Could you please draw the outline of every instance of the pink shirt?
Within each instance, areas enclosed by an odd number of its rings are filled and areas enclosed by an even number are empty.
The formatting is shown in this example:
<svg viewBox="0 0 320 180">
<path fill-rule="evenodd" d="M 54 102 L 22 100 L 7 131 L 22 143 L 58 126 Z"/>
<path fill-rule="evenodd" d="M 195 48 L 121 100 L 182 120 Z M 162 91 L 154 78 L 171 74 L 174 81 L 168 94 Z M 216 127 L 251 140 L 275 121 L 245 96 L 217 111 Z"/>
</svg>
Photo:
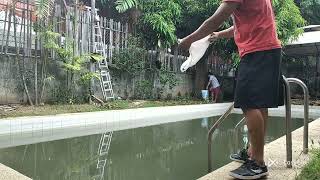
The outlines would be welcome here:
<svg viewBox="0 0 320 180">
<path fill-rule="evenodd" d="M 239 7 L 233 14 L 235 32 L 234 38 L 239 50 L 239 53 L 241 57 L 249 53 L 260 51 L 269 50 L 279 48 L 281 48 L 281 43 L 278 38 L 276 30 L 275 17 L 273 12 L 271 0 L 222 0 L 225 2 L 236 2 L 241 3 Z"/>
</svg>

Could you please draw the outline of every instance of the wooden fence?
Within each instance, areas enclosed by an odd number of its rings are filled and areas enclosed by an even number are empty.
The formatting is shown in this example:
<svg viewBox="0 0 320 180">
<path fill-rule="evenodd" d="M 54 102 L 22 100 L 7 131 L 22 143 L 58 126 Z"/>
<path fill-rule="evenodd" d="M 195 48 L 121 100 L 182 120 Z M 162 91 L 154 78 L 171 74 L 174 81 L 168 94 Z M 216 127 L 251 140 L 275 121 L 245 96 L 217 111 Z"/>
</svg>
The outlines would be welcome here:
<svg viewBox="0 0 320 180">
<path fill-rule="evenodd" d="M 91 12 L 90 7 L 83 6 L 69 7 L 66 10 L 59 5 L 55 6 L 52 18 L 49 18 L 50 23 L 39 21 L 34 15 L 33 5 L 22 4 L 25 2 L 20 2 L 19 6 L 13 7 L 10 5 L 1 4 L 0 15 L 0 55 L 17 55 L 17 53 L 27 58 L 32 57 L 42 58 L 44 47 L 43 40 L 39 33 L 34 31 L 37 24 L 45 25 L 49 24 L 53 25 L 52 30 L 57 33 L 62 34 L 59 43 L 63 44 L 68 39 L 72 39 L 74 48 L 74 53 L 77 55 L 87 54 L 90 52 L 91 40 Z M 127 47 L 129 34 L 127 23 L 118 22 L 104 17 L 99 17 L 103 40 L 104 42 L 108 60 L 112 60 L 113 53 L 121 50 Z M 187 59 L 175 48 L 170 52 L 168 49 L 160 51 L 153 48 L 149 48 L 154 50 L 148 50 L 147 60 L 152 61 L 159 60 L 167 71 L 180 72 L 180 65 Z M 54 59 L 56 56 L 53 51 L 47 55 Z M 112 61 L 108 62 L 112 64 Z M 158 56 L 160 53 L 161 57 Z"/>
</svg>

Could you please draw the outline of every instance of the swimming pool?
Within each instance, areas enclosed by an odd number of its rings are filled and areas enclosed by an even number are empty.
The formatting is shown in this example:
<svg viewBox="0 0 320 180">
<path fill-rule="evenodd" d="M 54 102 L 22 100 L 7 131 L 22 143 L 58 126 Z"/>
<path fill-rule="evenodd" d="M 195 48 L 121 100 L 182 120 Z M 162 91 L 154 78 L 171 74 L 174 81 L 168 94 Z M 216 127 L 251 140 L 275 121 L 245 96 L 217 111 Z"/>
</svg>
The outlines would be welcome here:
<svg viewBox="0 0 320 180">
<path fill-rule="evenodd" d="M 208 128 L 218 118 L 214 117 L 205 118 L 132 129 L 116 131 L 113 136 L 104 175 L 104 180 L 181 180 L 196 179 L 203 176 L 207 173 L 207 136 Z M 97 155 L 98 148 L 101 135 L 92 135 L 88 136 L 74 138 L 8 148 L 0 149 L 0 162 L 36 180 L 85 180 L 92 179 L 97 174 L 96 165 L 98 156 Z M 242 116 L 232 114 L 217 130 L 213 137 L 213 153 L 214 170 L 230 162 L 229 158 L 229 154 L 235 152 L 244 146 L 244 141 L 247 134 L 242 127 L 236 130 L 234 128 Z M 285 134 L 285 123 L 284 118 L 272 117 L 269 121 L 268 131 L 266 141 L 269 142 Z M 299 119 L 293 119 L 292 126 L 294 130 L 303 125 L 303 120 Z"/>
</svg>

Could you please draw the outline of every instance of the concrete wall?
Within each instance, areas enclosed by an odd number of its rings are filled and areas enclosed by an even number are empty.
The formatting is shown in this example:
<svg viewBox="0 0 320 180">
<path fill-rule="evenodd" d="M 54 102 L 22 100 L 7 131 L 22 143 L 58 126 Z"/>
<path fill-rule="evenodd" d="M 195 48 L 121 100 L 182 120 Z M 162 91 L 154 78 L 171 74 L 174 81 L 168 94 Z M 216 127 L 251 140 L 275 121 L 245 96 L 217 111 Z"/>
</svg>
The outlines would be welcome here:
<svg viewBox="0 0 320 180">
<path fill-rule="evenodd" d="M 122 73 L 121 75 L 117 75 L 113 74 L 112 79 L 113 77 L 114 91 L 115 95 L 124 99 L 130 98 L 141 97 L 141 92 L 139 92 L 139 82 L 143 81 L 147 79 L 149 80 L 150 84 L 149 90 L 144 91 L 146 94 L 145 99 L 152 98 L 156 98 L 154 99 L 160 98 L 164 99 L 165 98 L 169 98 L 179 96 L 189 96 L 193 94 L 194 90 L 194 84 L 193 75 L 190 74 L 176 73 L 177 85 L 171 89 L 168 85 L 164 86 L 160 84 L 159 79 L 156 74 L 142 74 L 133 78 L 130 75 Z M 161 94 L 160 92 L 161 89 Z"/>
<path fill-rule="evenodd" d="M 18 63 L 14 56 L 5 57 L 0 55 L 0 104 L 25 103 L 26 99 L 19 72 Z M 66 86 L 65 84 L 67 76 L 65 72 L 58 66 L 57 62 L 53 60 L 49 60 L 47 66 L 49 75 L 55 78 L 48 81 L 47 80 L 46 91 L 44 91 L 44 101 L 53 103 L 59 98 L 63 97 L 67 91 L 62 90 Z M 133 98 L 135 94 L 135 84 L 140 81 L 149 76 L 148 74 L 134 78 L 127 78 L 129 77 L 122 72 L 120 76 L 113 74 L 112 79 L 114 86 L 115 96 L 123 98 Z M 179 94 L 183 96 L 190 95 L 193 91 L 193 84 L 192 75 L 178 73 L 177 76 L 178 80 L 178 84 L 172 89 L 166 86 L 160 98 L 174 97 Z M 34 59 L 25 59 L 26 69 L 26 78 L 28 89 L 32 99 L 34 99 Z M 79 101 L 83 99 L 88 92 L 86 87 L 80 85 L 74 88 Z M 152 95 L 156 98 L 156 89 L 161 86 L 158 78 L 155 78 L 152 86 L 154 87 Z M 95 93 L 102 98 L 99 81 L 96 81 Z M 39 64 L 38 71 L 40 74 L 41 68 L 41 64 Z M 41 83 L 40 79 L 41 75 L 39 74 L 39 84 Z M 40 93 L 40 86 L 39 91 Z"/>
<path fill-rule="evenodd" d="M 1 104 L 12 103 L 19 103 L 24 100 L 23 99 L 22 87 L 20 82 L 19 79 L 18 68 L 18 64 L 16 60 L 12 57 L 6 57 L 2 56 L 0 59 L 0 102 Z"/>
</svg>

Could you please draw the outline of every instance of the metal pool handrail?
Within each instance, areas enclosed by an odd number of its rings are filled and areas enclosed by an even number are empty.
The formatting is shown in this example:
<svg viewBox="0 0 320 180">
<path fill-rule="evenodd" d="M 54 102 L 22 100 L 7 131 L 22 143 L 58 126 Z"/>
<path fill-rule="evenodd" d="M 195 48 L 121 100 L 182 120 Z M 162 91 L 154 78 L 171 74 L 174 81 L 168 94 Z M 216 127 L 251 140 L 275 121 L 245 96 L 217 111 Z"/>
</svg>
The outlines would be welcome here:
<svg viewBox="0 0 320 180">
<path fill-rule="evenodd" d="M 238 129 L 237 128 L 244 123 L 242 122 L 245 122 L 245 117 L 243 117 L 237 124 L 234 129 Z"/>
<path fill-rule="evenodd" d="M 291 112 L 291 102 L 290 83 L 295 83 L 301 86 L 304 92 L 304 123 L 303 144 L 303 151 L 306 155 L 308 152 L 308 134 L 309 112 L 309 92 L 307 86 L 301 80 L 294 78 L 286 78 L 284 75 L 283 78 L 285 89 L 285 105 L 286 119 L 285 117 L 286 123 L 286 140 L 287 162 L 287 168 L 292 168 L 292 145 Z M 212 170 L 212 163 L 211 159 L 212 159 L 211 153 L 212 137 L 213 133 L 217 128 L 231 113 L 234 108 L 234 103 L 232 103 L 230 107 L 225 112 L 215 123 L 211 128 L 208 133 L 208 172 L 209 174 Z M 236 127 L 244 120 L 243 118 L 237 125 Z"/>
<path fill-rule="evenodd" d="M 291 125 L 291 100 L 290 87 L 290 83 L 294 83 L 299 85 L 303 89 L 304 95 L 304 122 L 303 143 L 303 153 L 306 154 L 308 153 L 308 133 L 309 113 L 309 92 L 307 86 L 300 80 L 296 78 L 286 78 L 283 76 L 286 94 L 286 98 L 285 96 L 286 102 L 286 142 L 287 148 L 286 146 L 287 154 L 287 166 L 288 168 L 292 168 L 292 146 Z"/>
<path fill-rule="evenodd" d="M 234 103 L 232 103 L 225 113 L 218 119 L 210 129 L 208 133 L 208 173 L 210 173 L 212 169 L 212 165 L 211 158 L 212 160 L 211 153 L 211 149 L 212 139 L 211 141 L 213 133 L 217 128 L 231 113 L 234 108 Z"/>
</svg>

